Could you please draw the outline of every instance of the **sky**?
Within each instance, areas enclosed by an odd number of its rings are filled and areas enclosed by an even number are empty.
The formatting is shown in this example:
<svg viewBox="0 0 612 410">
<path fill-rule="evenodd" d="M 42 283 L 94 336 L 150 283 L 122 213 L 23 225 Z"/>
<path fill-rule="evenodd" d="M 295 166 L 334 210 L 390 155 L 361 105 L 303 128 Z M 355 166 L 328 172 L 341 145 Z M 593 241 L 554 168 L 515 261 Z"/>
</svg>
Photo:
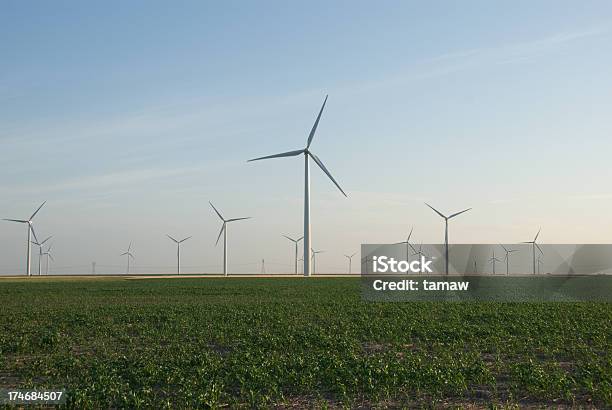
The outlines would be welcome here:
<svg viewBox="0 0 612 410">
<path fill-rule="evenodd" d="M 612 189 L 609 156 L 612 151 L 612 2 L 530 1 L 501 2 L 475 1 L 226 2 L 188 1 L 25 2 L 0 0 L 0 218 L 26 219 L 43 201 L 49 201 L 34 220 L 38 237 L 53 235 L 53 273 L 88 273 L 94 260 L 99 274 L 125 271 L 124 252 L 132 241 L 136 273 L 173 271 L 176 247 L 165 235 L 194 237 L 183 244 L 182 261 L 184 272 L 220 272 L 223 247 L 214 245 L 221 223 L 207 202 L 211 201 L 227 218 L 249 216 L 253 218 L 229 225 L 229 271 L 235 273 L 260 272 L 263 258 L 267 272 L 288 272 L 293 267 L 293 245 L 281 235 L 301 236 L 303 220 L 303 161 L 301 157 L 246 163 L 250 158 L 303 148 L 324 96 L 330 94 L 312 147 L 349 196 L 345 198 L 315 165 L 311 165 L 313 248 L 326 251 L 317 257 L 318 272 L 346 272 L 346 255 L 359 251 L 361 243 L 391 243 L 403 240 L 412 226 L 414 242 L 442 243 L 444 221 L 423 204 L 427 202 L 447 214 L 470 207 L 474 209 L 450 222 L 450 243 L 511 243 L 531 240 L 540 227 L 542 243 L 612 243 Z M 0 225 L 0 275 L 24 272 L 26 227 L 3 221 Z"/>
</svg>

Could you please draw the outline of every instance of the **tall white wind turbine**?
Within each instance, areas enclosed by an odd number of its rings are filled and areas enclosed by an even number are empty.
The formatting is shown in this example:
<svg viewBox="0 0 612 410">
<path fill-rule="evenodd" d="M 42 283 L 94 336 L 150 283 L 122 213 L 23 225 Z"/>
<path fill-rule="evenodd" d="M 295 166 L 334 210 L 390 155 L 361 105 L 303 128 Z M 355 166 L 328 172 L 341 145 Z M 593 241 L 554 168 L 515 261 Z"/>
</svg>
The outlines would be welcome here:
<svg viewBox="0 0 612 410">
<path fill-rule="evenodd" d="M 180 273 L 180 244 L 191 238 L 191 236 L 189 237 L 187 237 L 179 241 L 167 234 L 166 236 L 174 242 L 176 243 L 177 247 L 177 275 L 181 274 Z"/>
<path fill-rule="evenodd" d="M 31 241 L 31 242 L 39 247 L 38 269 L 38 276 L 42 275 L 41 274 L 41 270 L 43 253 L 43 246 L 48 240 L 52 238 L 52 236 L 50 236 L 46 238 L 46 239 L 39 243 L 37 240 Z"/>
<path fill-rule="evenodd" d="M 316 274 L 316 256 L 317 254 L 325 252 L 325 251 L 322 250 L 316 251 L 313 249 L 311 249 L 312 255 L 312 264 L 313 262 L 312 270 L 313 274 Z"/>
<path fill-rule="evenodd" d="M 130 268 L 130 259 L 135 259 L 131 251 L 132 242 L 130 242 L 129 246 L 126 252 L 123 253 L 119 256 L 126 256 L 127 260 L 127 267 L 126 274 L 129 274 Z"/>
<path fill-rule="evenodd" d="M 345 255 L 347 254 L 343 255 L 348 259 L 349 267 L 348 273 L 351 274 L 352 272 L 352 258 L 358 253 L 354 253 L 351 255 Z"/>
<path fill-rule="evenodd" d="M 31 271 L 30 267 L 31 263 L 31 235 L 33 235 L 35 240 L 38 241 L 35 233 L 33 227 L 33 219 L 43 206 L 45 205 L 46 201 L 41 204 L 33 214 L 27 220 L 9 219 L 3 219 L 6 221 L 10 221 L 19 223 L 23 223 L 28 225 L 27 231 L 26 262 L 26 275 L 31 277 Z"/>
<path fill-rule="evenodd" d="M 227 265 L 227 223 L 242 220 L 249 219 L 252 217 L 245 217 L 228 219 L 224 219 L 220 212 L 217 210 L 211 202 L 209 202 L 211 206 L 219 217 L 223 222 L 222 226 L 220 231 L 215 245 L 217 245 L 222 233 L 223 235 L 223 272 L 224 276 L 228 276 Z"/>
<path fill-rule="evenodd" d="M 406 262 L 409 262 L 410 250 L 411 248 L 415 253 L 416 251 L 415 249 L 409 241 L 413 232 L 413 227 L 412 227 L 406 240 L 402 242 L 395 243 L 394 245 L 406 244 Z"/>
<path fill-rule="evenodd" d="M 326 96 L 322 106 L 308 137 L 307 146 L 303 149 L 292 151 L 261 157 L 249 160 L 248 162 L 266 159 L 297 156 L 303 153 L 305 162 L 304 204 L 304 240 L 303 244 L 304 248 L 304 276 L 311 276 L 311 258 L 307 256 L 310 252 L 312 244 L 311 243 L 310 205 L 310 175 L 309 158 L 311 158 L 331 180 L 345 197 L 347 196 L 320 159 L 310 150 L 310 147 L 321 117 L 323 111 L 325 107 L 328 96 Z"/>
<path fill-rule="evenodd" d="M 285 238 L 289 240 L 295 244 L 295 273 L 297 276 L 298 272 L 298 244 L 303 238 L 303 236 L 297 239 L 294 239 L 286 235 L 283 235 Z"/>
<path fill-rule="evenodd" d="M 492 265 L 493 269 L 493 275 L 497 274 L 496 273 L 495 267 L 496 262 L 502 262 L 497 258 L 495 257 L 495 253 L 493 249 L 492 257 L 489 260 L 489 261 Z"/>
<path fill-rule="evenodd" d="M 50 244 L 46 252 L 45 252 L 42 254 L 46 256 L 46 264 L 45 275 L 48 275 L 49 273 L 49 268 L 50 264 L 49 259 L 51 259 L 51 261 L 54 261 L 54 259 L 52 256 L 51 251 L 52 247 Z"/>
<path fill-rule="evenodd" d="M 512 249 L 508 249 L 501 244 L 500 245 L 503 249 L 505 253 L 506 269 L 506 275 L 509 275 L 509 260 L 510 254 L 517 251 L 518 250 Z"/>
<path fill-rule="evenodd" d="M 449 258 L 448 235 L 448 223 L 449 219 L 453 218 L 472 209 L 473 208 L 469 208 L 464 210 L 453 214 L 449 216 L 446 216 L 428 204 L 426 202 L 425 204 L 445 220 L 445 272 L 447 276 L 449 273 Z"/>
<path fill-rule="evenodd" d="M 533 273 L 535 276 L 536 272 L 536 251 L 535 253 L 536 246 L 543 255 L 543 253 L 541 249 L 537 243 L 537 239 L 541 231 L 541 227 L 535 236 L 533 241 L 529 241 L 523 242 L 522 243 L 526 244 L 530 244 L 532 245 L 533 263 Z"/>
</svg>

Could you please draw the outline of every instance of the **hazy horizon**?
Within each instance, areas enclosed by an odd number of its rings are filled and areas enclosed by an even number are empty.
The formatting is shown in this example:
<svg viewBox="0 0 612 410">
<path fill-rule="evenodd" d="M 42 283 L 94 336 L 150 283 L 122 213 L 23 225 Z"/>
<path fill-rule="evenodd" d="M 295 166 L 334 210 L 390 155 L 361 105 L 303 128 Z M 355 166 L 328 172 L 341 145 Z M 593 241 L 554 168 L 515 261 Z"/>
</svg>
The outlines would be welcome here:
<svg viewBox="0 0 612 410">
<path fill-rule="evenodd" d="M 612 3 L 526 2 L 499 5 L 473 1 L 459 4 L 391 2 L 373 3 L 186 3 L 138 2 L 3 4 L 0 25 L 3 60 L 0 66 L 0 181 L 0 218 L 26 219 L 44 200 L 49 201 L 33 221 L 40 240 L 53 234 L 54 273 L 90 272 L 93 260 L 99 273 L 123 273 L 126 259 L 119 256 L 133 242 L 136 272 L 174 271 L 177 246 L 165 236 L 194 237 L 182 245 L 183 272 L 222 270 L 222 245 L 214 246 L 221 224 L 208 202 L 212 202 L 227 217 L 254 217 L 229 225 L 229 273 L 259 272 L 261 259 L 266 259 L 266 272 L 293 271 L 294 245 L 281 235 L 302 236 L 304 160 L 300 157 L 248 163 L 250 158 L 303 148 L 325 94 L 330 96 L 312 146 L 348 195 L 346 199 L 315 165 L 311 164 L 313 248 L 327 251 L 317 257 L 317 271 L 331 273 L 346 271 L 346 254 L 358 253 L 361 243 L 391 243 L 404 240 L 413 225 L 413 242 L 442 243 L 444 223 L 423 202 L 449 214 L 472 206 L 473 210 L 450 221 L 450 243 L 512 243 L 531 240 L 541 226 L 541 243 L 612 243 L 612 224 L 609 155 L 612 151 L 611 78 Z M 24 273 L 26 227 L 0 220 L 0 274 Z M 37 272 L 37 249 L 33 246 L 32 273 Z"/>
</svg>

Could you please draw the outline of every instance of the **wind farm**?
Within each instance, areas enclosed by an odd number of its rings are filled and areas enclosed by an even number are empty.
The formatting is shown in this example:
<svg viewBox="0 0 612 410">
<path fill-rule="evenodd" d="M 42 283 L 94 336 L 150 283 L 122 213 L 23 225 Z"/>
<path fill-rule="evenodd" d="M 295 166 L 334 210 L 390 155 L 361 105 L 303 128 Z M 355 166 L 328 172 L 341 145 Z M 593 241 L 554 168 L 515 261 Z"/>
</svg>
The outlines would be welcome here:
<svg viewBox="0 0 612 410">
<path fill-rule="evenodd" d="M 0 93 L 0 219 L 0 276 L 0 408 L 86 409 L 612 409 L 612 219 L 609 180 L 612 91 L 612 2 L 587 2 L 564 7 L 552 1 L 475 5 L 423 2 L 181 2 L 85 3 L 68 0 L 64 2 L 10 2 L 0 12 L 0 34 L 3 38 Z"/>
</svg>

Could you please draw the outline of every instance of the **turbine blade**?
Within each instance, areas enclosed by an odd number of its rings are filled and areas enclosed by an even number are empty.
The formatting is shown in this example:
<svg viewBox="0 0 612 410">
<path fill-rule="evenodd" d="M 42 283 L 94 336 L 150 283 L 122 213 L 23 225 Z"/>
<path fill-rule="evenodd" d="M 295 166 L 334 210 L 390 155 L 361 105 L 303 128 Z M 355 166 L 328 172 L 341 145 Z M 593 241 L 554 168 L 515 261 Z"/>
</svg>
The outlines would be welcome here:
<svg viewBox="0 0 612 410">
<path fill-rule="evenodd" d="M 405 242 L 409 242 L 409 241 L 413 232 L 413 228 L 412 226 L 409 234 L 407 238 L 407 241 Z"/>
<path fill-rule="evenodd" d="M 55 261 L 51 254 L 48 254 L 48 256 L 51 260 L 55 262 Z"/>
<path fill-rule="evenodd" d="M 461 214 L 466 212 L 472 209 L 473 208 L 469 208 L 467 209 L 466 209 L 462 211 L 456 213 L 449 216 L 448 219 L 450 219 Z"/>
<path fill-rule="evenodd" d="M 29 219 L 30 220 L 32 220 L 36 214 L 40 211 L 41 208 L 45 205 L 46 201 L 44 201 L 31 216 Z"/>
<path fill-rule="evenodd" d="M 131 249 L 132 243 L 131 241 L 128 247 L 128 253 Z"/>
<path fill-rule="evenodd" d="M 176 243 L 178 243 L 178 241 L 174 238 L 171 236 L 167 234 L 166 235 L 167 237 Z"/>
<path fill-rule="evenodd" d="M 217 245 L 221 236 L 221 235 L 223 232 L 225 228 L 226 224 L 225 222 L 224 222 L 220 231 L 217 239 L 215 245 Z"/>
<path fill-rule="evenodd" d="M 413 246 L 412 244 L 408 243 L 408 244 L 413 251 L 416 252 L 416 250 Z"/>
<path fill-rule="evenodd" d="M 297 240 L 295 240 L 286 235 L 282 235 L 282 236 L 295 243 L 297 243 Z"/>
<path fill-rule="evenodd" d="M 534 243 L 536 242 L 539 235 L 541 231 L 541 228 L 540 228 L 537 233 L 533 241 Z"/>
<path fill-rule="evenodd" d="M 27 223 L 30 222 L 25 220 L 9 219 L 2 219 L 5 221 L 9 221 L 23 223 Z"/>
<path fill-rule="evenodd" d="M 337 187 L 342 193 L 346 198 L 348 194 L 345 193 L 337 182 L 318 157 L 312 153 L 309 152 L 309 153 L 315 162 L 324 172 L 331 180 Z"/>
<path fill-rule="evenodd" d="M 350 256 L 353 257 L 358 253 L 354 253 Z"/>
<path fill-rule="evenodd" d="M 215 211 L 220 218 L 221 220 L 225 222 L 224 218 L 222 216 L 219 211 L 215 208 L 213 204 L 209 201 L 209 203 Z"/>
<path fill-rule="evenodd" d="M 447 219 L 445 215 L 444 215 L 427 203 L 425 203 L 425 204 L 440 216 L 445 219 Z"/>
<path fill-rule="evenodd" d="M 123 252 L 125 253 L 120 254 L 120 256 L 124 256 L 128 254 L 128 252 Z"/>
<path fill-rule="evenodd" d="M 242 220 L 250 219 L 253 217 L 244 217 L 240 218 L 235 218 L 229 219 L 225 222 L 230 222 Z"/>
<path fill-rule="evenodd" d="M 303 150 L 294 150 L 296 151 L 291 151 L 278 154 L 271 155 L 248 160 L 247 162 L 249 162 L 261 160 L 274 158 L 287 157 L 296 156 L 301 154 L 305 151 Z"/>
<path fill-rule="evenodd" d="M 501 244 L 499 245 L 505 250 L 503 251 L 508 252 L 508 249 L 506 248 Z"/>
<path fill-rule="evenodd" d="M 304 237 L 302 236 L 295 241 L 297 242 L 301 241 Z"/>
<path fill-rule="evenodd" d="M 50 239 L 53 237 L 51 236 L 48 237 L 40 243 L 40 247 L 41 246 Z"/>
<path fill-rule="evenodd" d="M 181 243 L 191 238 L 192 238 L 192 236 L 188 236 L 190 237 L 187 237 L 179 241 L 178 243 Z"/>
<path fill-rule="evenodd" d="M 135 257 L 130 253 L 128 253 L 128 256 L 132 258 L 132 260 L 135 260 Z"/>
<path fill-rule="evenodd" d="M 534 242 L 534 244 L 543 256 L 543 254 L 544 254 L 542 250 L 537 243 Z"/>
<path fill-rule="evenodd" d="M 34 229 L 32 224 L 30 222 L 29 224 L 29 228 L 31 231 L 36 241 L 38 242 L 38 240 Z"/>
<path fill-rule="evenodd" d="M 306 149 L 308 149 L 309 148 L 311 144 L 317 128 L 323 111 L 325 107 L 327 99 L 328 99 L 328 95 L 326 95 L 325 99 L 318 115 L 309 135 Z"/>
</svg>

